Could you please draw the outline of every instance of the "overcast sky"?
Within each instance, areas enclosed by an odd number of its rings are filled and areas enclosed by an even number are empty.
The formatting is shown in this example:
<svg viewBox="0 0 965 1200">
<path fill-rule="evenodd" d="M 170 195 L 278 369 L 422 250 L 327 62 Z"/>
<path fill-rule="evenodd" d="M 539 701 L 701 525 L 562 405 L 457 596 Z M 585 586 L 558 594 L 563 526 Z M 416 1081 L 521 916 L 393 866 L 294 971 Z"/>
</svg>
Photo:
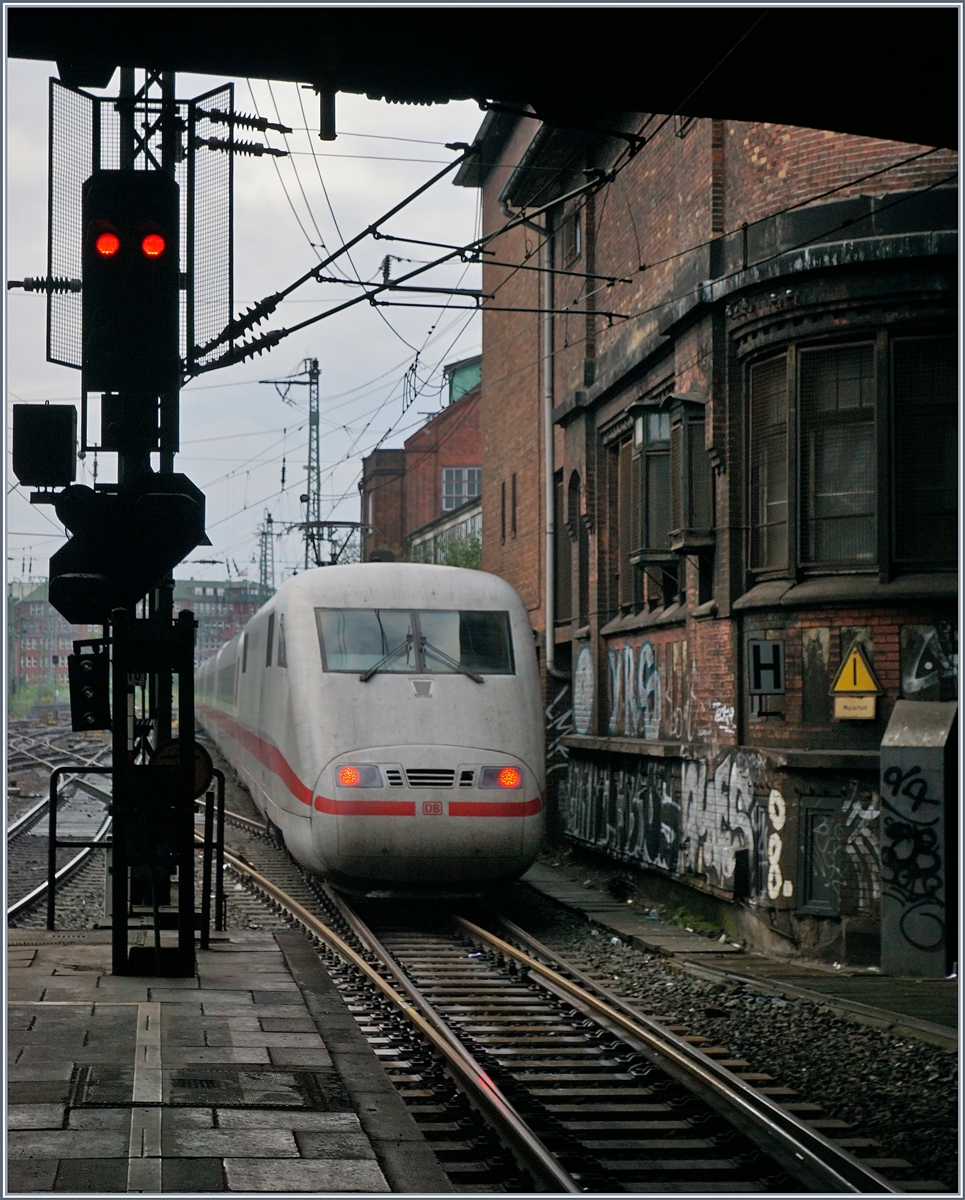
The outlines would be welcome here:
<svg viewBox="0 0 965 1200">
<path fill-rule="evenodd" d="M 278 526 L 299 521 L 298 497 L 305 489 L 307 454 L 307 388 L 292 388 L 293 404 L 284 404 L 274 388 L 257 381 L 290 375 L 309 357 L 318 357 L 321 369 L 322 516 L 359 520 L 358 480 L 362 456 L 379 444 L 395 448 L 441 404 L 441 365 L 479 351 L 480 319 L 466 311 L 376 309 L 363 303 L 284 340 L 267 355 L 201 376 L 181 393 L 181 448 L 175 465 L 206 492 L 210 548 L 199 548 L 174 573 L 180 578 L 225 578 L 225 568 L 191 565 L 190 558 L 228 559 L 230 570 L 257 580 L 257 528 L 268 510 Z M 337 98 L 337 141 L 319 142 L 317 97 L 293 84 L 235 80 L 235 109 L 278 119 L 292 128 L 289 159 L 237 157 L 235 167 L 235 312 L 287 285 L 319 261 L 313 242 L 335 249 L 453 159 L 444 142 L 470 142 L 483 116 L 469 101 L 429 107 L 393 105 L 344 94 Z M 10 404 L 20 401 L 80 402 L 80 373 L 45 361 L 45 298 L 15 290 L 6 293 L 7 480 L 7 579 L 46 577 L 48 559 L 63 543 L 66 535 L 50 507 L 32 507 L 10 471 Z M 48 77 L 57 73 L 54 64 L 9 60 L 6 77 L 6 248 L 8 280 L 46 273 Z M 477 236 L 477 191 L 453 187 L 449 177 L 388 223 L 386 232 L 460 245 Z M 360 289 L 309 283 L 283 304 L 271 325 L 291 325 Z M 422 262 L 437 254 L 429 248 L 369 239 L 351 253 L 362 280 L 378 278 L 387 252 Z M 298 531 L 275 542 L 276 586 L 301 564 L 304 552 Z M 427 282 L 440 286 L 479 287 L 478 267 L 457 264 L 437 270 Z M 419 377 L 429 385 L 403 416 L 401 380 L 420 351 Z M 191 98 L 224 81 L 220 78 L 182 75 L 177 80 L 178 98 Z M 98 480 L 116 480 L 116 455 L 99 455 Z M 78 482 L 91 483 L 92 455 L 79 465 Z M 285 149 L 283 137 L 269 133 L 269 143 Z M 282 458 L 286 459 L 286 488 L 281 490 Z M 395 276 L 412 266 L 393 263 Z M 117 76 L 104 94 L 117 94 Z"/>
</svg>

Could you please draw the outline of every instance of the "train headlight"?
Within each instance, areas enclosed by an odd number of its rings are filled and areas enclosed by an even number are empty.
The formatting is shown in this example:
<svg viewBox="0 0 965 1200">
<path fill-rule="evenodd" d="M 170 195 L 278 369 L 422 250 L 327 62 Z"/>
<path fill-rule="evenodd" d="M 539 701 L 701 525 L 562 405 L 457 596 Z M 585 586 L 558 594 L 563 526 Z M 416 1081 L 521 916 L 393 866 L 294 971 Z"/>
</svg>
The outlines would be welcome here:
<svg viewBox="0 0 965 1200">
<path fill-rule="evenodd" d="M 518 768 L 511 766 L 503 767 L 485 767 L 480 771 L 479 782 L 478 786 L 482 789 L 519 789 L 522 785 L 522 773 Z"/>
<path fill-rule="evenodd" d="M 372 788 L 383 786 L 382 776 L 378 767 L 373 765 L 343 765 L 336 770 L 336 781 L 340 786 Z"/>
</svg>

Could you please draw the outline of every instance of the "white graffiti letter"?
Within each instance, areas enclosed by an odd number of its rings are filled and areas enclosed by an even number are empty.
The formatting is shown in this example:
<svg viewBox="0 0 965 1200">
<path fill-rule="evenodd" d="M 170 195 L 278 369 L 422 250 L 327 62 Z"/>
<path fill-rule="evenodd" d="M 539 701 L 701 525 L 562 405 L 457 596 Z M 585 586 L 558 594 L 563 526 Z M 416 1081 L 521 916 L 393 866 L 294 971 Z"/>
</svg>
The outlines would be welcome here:
<svg viewBox="0 0 965 1200">
<path fill-rule="evenodd" d="M 782 848 L 782 841 L 779 834 L 775 832 L 769 836 L 767 847 L 768 865 L 767 887 L 768 895 L 771 900 L 776 900 L 781 893 L 783 881 L 780 863 Z"/>
<path fill-rule="evenodd" d="M 782 793 L 776 789 L 772 789 L 769 794 L 768 807 L 768 811 L 771 822 L 775 830 L 779 831 L 784 827 L 786 820 L 786 805 Z"/>
</svg>

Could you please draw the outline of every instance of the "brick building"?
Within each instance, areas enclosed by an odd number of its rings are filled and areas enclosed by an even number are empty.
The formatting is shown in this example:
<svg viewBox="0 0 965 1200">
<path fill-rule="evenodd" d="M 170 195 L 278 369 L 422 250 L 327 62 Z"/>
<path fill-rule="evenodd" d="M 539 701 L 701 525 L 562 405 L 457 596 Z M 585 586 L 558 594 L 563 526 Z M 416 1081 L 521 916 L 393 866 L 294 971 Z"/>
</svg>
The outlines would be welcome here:
<svg viewBox="0 0 965 1200">
<path fill-rule="evenodd" d="M 47 581 L 27 587 L 21 584 L 8 584 L 8 686 L 10 696 L 27 687 L 45 684 L 59 691 L 65 701 L 68 695 L 68 679 L 67 656 L 72 653 L 74 640 L 102 637 L 102 626 L 70 625 L 48 602 Z"/>
<path fill-rule="evenodd" d="M 483 291 L 507 311 L 484 313 L 482 368 L 483 567 L 506 578 L 524 597 L 547 664 L 549 774 L 559 782 L 560 818 L 569 837 L 658 872 L 677 902 L 712 909 L 753 945 L 858 963 L 877 962 L 881 894 L 879 746 L 895 702 L 957 699 L 957 159 L 953 152 L 798 128 L 736 121 L 613 115 L 604 134 L 555 129 L 516 115 L 490 113 L 476 136 L 482 153 L 461 167 L 456 183 L 481 188 L 484 235 L 528 210 L 530 216 L 487 245 L 496 253 L 483 267 Z M 882 687 L 860 720 L 839 716 L 829 692 L 842 663 L 856 644 Z M 498 265 L 528 262 L 542 272 Z"/>
<path fill-rule="evenodd" d="M 448 404 L 405 441 L 403 450 L 376 450 L 364 460 L 360 485 L 363 524 L 362 557 L 366 561 L 374 550 L 390 550 L 398 559 L 413 558 L 419 561 L 441 561 L 454 541 L 481 540 L 480 359 L 478 355 L 444 367 Z"/>
<path fill-rule="evenodd" d="M 195 646 L 195 661 L 197 666 L 218 651 L 223 644 L 241 632 L 250 618 L 270 597 L 259 585 L 246 580 L 224 581 L 191 580 L 175 580 L 174 607 L 175 616 L 184 609 L 193 610 L 197 623 Z"/>
</svg>

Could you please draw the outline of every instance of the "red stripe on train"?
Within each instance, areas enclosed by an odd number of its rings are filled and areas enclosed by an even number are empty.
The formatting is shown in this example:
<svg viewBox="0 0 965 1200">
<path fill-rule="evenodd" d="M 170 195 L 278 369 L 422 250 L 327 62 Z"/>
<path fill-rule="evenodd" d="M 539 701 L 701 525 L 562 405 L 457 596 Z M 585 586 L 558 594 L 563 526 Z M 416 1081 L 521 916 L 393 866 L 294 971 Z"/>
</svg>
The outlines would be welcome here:
<svg viewBox="0 0 965 1200">
<path fill-rule="evenodd" d="M 321 796 L 313 797 L 311 789 L 301 782 L 279 749 L 273 744 L 242 728 L 238 722 L 215 709 L 205 706 L 198 706 L 208 717 L 220 725 L 254 757 L 276 775 L 299 801 L 328 815 L 395 816 L 415 816 L 416 806 L 415 801 L 393 800 L 334 800 Z M 528 802 L 486 802 L 448 801 L 449 816 L 476 817 L 523 817 L 538 814 L 542 808 L 542 799 L 538 797 Z"/>
<path fill-rule="evenodd" d="M 522 817 L 534 815 L 541 811 L 542 801 L 540 796 L 526 802 L 450 801 L 448 807 L 449 815 L 455 817 Z"/>
<path fill-rule="evenodd" d="M 415 816 L 415 801 L 364 800 L 334 800 L 321 796 L 316 796 L 314 802 L 315 809 L 330 815 L 351 815 L 374 816 L 378 815 L 395 816 Z"/>
</svg>

